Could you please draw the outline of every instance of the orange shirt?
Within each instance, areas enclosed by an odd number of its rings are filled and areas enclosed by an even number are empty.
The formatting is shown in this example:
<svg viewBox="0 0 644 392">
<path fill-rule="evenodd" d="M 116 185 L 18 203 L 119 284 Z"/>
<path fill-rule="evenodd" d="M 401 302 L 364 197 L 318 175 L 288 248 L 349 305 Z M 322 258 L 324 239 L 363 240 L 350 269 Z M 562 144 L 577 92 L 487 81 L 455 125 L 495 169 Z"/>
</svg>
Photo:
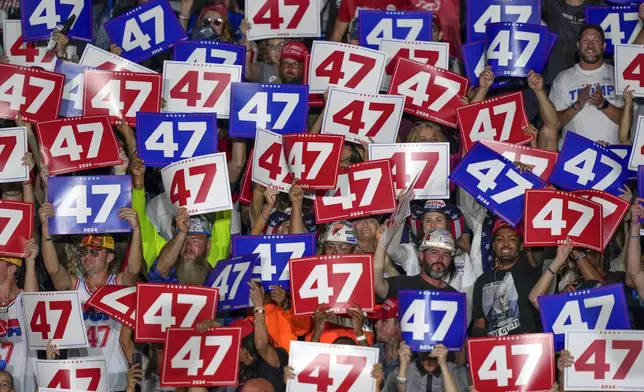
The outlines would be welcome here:
<svg viewBox="0 0 644 392">
<path fill-rule="evenodd" d="M 308 316 L 295 316 L 291 307 L 288 311 L 286 311 L 272 303 L 264 304 L 266 325 L 270 336 L 276 345 L 283 348 L 290 353 L 290 341 L 297 340 L 298 336 L 305 335 L 307 331 L 311 328 L 311 318 Z"/>
</svg>

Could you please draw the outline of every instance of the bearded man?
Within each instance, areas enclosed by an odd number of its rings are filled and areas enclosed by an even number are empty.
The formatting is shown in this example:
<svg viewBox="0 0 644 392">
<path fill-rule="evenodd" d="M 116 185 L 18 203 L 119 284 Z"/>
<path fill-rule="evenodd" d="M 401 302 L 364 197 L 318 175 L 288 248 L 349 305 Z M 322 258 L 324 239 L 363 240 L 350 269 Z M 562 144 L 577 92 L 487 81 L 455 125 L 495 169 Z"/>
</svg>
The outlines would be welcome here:
<svg viewBox="0 0 644 392">
<path fill-rule="evenodd" d="M 551 89 L 549 98 L 557 109 L 559 122 L 563 128 L 562 137 L 558 144 L 561 150 L 566 131 L 571 131 L 579 134 L 594 141 L 602 140 L 612 144 L 619 144 L 618 127 L 622 117 L 623 109 L 623 100 L 621 96 L 617 97 L 614 79 L 614 67 L 604 62 L 604 51 L 606 47 L 605 37 L 603 29 L 597 25 L 583 25 L 578 36 L 577 49 L 580 61 L 572 67 L 561 72 L 556 76 Z"/>
<path fill-rule="evenodd" d="M 173 225 L 174 236 L 162 249 L 158 257 L 151 266 L 149 277 L 150 282 L 173 283 L 202 286 L 211 270 L 208 260 L 211 245 L 210 238 L 211 234 L 209 222 L 202 216 L 189 217 L 186 208 L 180 208 L 175 218 Z"/>
</svg>

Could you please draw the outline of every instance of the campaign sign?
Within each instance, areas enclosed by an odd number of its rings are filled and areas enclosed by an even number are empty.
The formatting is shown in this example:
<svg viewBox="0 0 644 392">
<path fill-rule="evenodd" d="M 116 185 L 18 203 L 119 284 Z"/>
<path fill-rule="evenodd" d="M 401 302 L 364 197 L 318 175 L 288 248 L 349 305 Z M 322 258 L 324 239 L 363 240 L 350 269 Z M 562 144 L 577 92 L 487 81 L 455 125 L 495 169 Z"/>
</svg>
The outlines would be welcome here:
<svg viewBox="0 0 644 392">
<path fill-rule="evenodd" d="M 290 284 L 294 314 L 299 316 L 306 315 L 312 315 L 319 304 L 328 304 L 334 313 L 346 313 L 346 309 L 355 308 L 355 303 L 364 311 L 372 311 L 375 305 L 374 283 L 373 276 L 373 254 L 346 254 L 345 255 L 315 256 L 290 260 Z"/>
<path fill-rule="evenodd" d="M 239 199 L 238 199 L 241 204 L 250 205 L 252 202 L 253 197 L 252 192 L 252 172 L 251 174 L 254 151 L 252 147 L 248 153 L 248 158 L 240 186 Z"/>
<path fill-rule="evenodd" d="M 119 148 L 112 128 L 106 116 L 88 116 L 84 117 L 72 117 L 37 123 L 36 129 L 41 149 L 42 157 L 49 170 L 50 176 L 90 169 L 115 166 L 122 163 L 119 157 Z"/>
<path fill-rule="evenodd" d="M 260 265 L 261 269 L 261 258 L 260 254 L 251 254 L 249 255 L 237 256 L 223 260 L 219 260 L 205 281 L 204 286 L 216 288 L 219 290 L 219 296 L 218 311 L 222 311 L 246 308 L 249 307 L 249 296 L 250 288 L 248 284 L 251 280 L 251 276 L 255 266 Z"/>
<path fill-rule="evenodd" d="M 108 385 L 107 359 L 103 357 L 84 357 L 75 359 L 59 360 L 44 360 L 36 359 L 37 382 L 39 386 L 59 390 L 75 390 L 93 392 L 104 392 L 109 390 Z"/>
<path fill-rule="evenodd" d="M 400 58 L 392 78 L 388 94 L 403 95 L 405 99 L 405 112 L 432 121 L 455 128 L 457 122 L 456 109 L 462 105 L 459 98 L 466 95 L 469 81 L 464 77 L 449 71 L 415 62 L 408 59 Z"/>
<path fill-rule="evenodd" d="M 111 318 L 133 329 L 135 324 L 136 287 L 113 285 L 104 285 L 92 294 L 85 304 L 86 307 L 95 309 L 107 315 Z"/>
<path fill-rule="evenodd" d="M 19 258 L 27 256 L 25 251 L 27 240 L 31 239 L 33 234 L 33 203 L 28 203 L 5 200 L 0 200 L 0 219 L 5 222 L 4 227 L 0 228 L 0 255 Z"/>
<path fill-rule="evenodd" d="M 612 54 L 616 45 L 621 44 L 629 44 L 633 42 L 642 28 L 642 23 L 639 18 L 638 13 L 638 5 L 632 5 L 612 6 L 589 6 L 585 7 L 586 23 L 599 25 L 604 31 L 606 42 L 605 54 Z"/>
<path fill-rule="evenodd" d="M 11 64 L 25 66 L 37 66 L 52 71 L 57 63 L 63 63 L 63 61 L 55 61 L 56 57 L 56 51 L 46 51 L 46 42 L 28 42 L 24 41 L 22 33 L 22 26 L 20 20 L 4 20 L 3 35 L 4 50 Z"/>
<path fill-rule="evenodd" d="M 528 171 L 520 172 L 512 162 L 482 144 L 478 143 L 469 151 L 452 172 L 450 176 L 451 181 L 461 187 L 487 208 L 510 224 L 516 227 L 522 221 L 524 212 L 525 190 L 543 188 L 547 185 L 542 179 Z"/>
<path fill-rule="evenodd" d="M 152 113 L 138 112 L 136 116 L 136 131 L 138 155 L 144 161 L 146 166 L 163 167 L 183 159 L 212 154 L 218 152 L 218 133 L 216 113 Z"/>
<path fill-rule="evenodd" d="M 244 83 L 232 83 L 231 90 L 230 127 L 229 136 L 234 137 L 254 138 L 258 128 L 269 130 L 279 134 L 302 133 L 307 132 L 308 106 L 308 85 Z"/>
<path fill-rule="evenodd" d="M 489 140 L 482 140 L 480 143 L 500 154 L 512 162 L 519 162 L 531 168 L 533 174 L 537 175 L 543 180 L 547 182 L 558 158 L 557 152 L 508 143 Z"/>
<path fill-rule="evenodd" d="M 156 74 L 156 72 L 117 55 L 96 47 L 90 44 L 87 44 L 78 64 L 87 66 L 101 70 L 112 71 L 132 72 L 139 73 L 152 73 Z"/>
<path fill-rule="evenodd" d="M 55 72 L 65 75 L 65 79 L 62 98 L 60 106 L 59 117 L 75 117 L 82 116 L 84 84 L 84 72 L 88 69 L 92 69 L 92 67 L 87 66 L 64 61 L 56 62 Z"/>
<path fill-rule="evenodd" d="M 329 391 L 371 391 L 376 390 L 376 381 L 371 375 L 372 367 L 378 363 L 379 353 L 378 348 L 353 345 L 343 345 L 303 342 L 293 340 L 290 344 L 289 363 L 296 375 L 295 379 L 288 380 L 286 390 L 288 392 L 316 392 L 322 389 Z"/>
<path fill-rule="evenodd" d="M 166 103 L 165 111 L 185 113 L 200 112 L 217 113 L 217 119 L 229 119 L 230 109 L 231 82 L 241 82 L 241 76 L 243 72 L 241 66 L 235 65 L 196 63 L 191 63 L 172 61 L 164 61 L 163 76 L 163 97 Z"/>
<path fill-rule="evenodd" d="M 167 329 L 172 327 L 189 328 L 194 328 L 198 322 L 214 319 L 219 296 L 216 288 L 175 284 L 142 283 L 138 282 L 136 290 L 136 307 L 135 342 L 164 342 Z"/>
<path fill-rule="evenodd" d="M 171 203 L 178 208 L 185 207 L 190 215 L 203 214 L 213 212 L 231 210 L 233 207 L 227 166 L 226 153 L 215 153 L 186 159 L 172 163 L 161 170 L 161 174 L 165 190 Z"/>
<path fill-rule="evenodd" d="M 83 310 L 78 291 L 60 291 L 55 292 L 23 293 L 23 301 L 27 330 L 29 349 L 34 350 L 46 350 L 49 341 L 54 340 L 56 345 L 61 349 L 89 347 L 88 338 L 85 328 L 83 317 Z"/>
<path fill-rule="evenodd" d="M 261 279 L 263 288 L 268 291 L 271 285 L 274 285 L 289 289 L 289 260 L 305 257 L 314 256 L 316 253 L 316 240 L 315 233 L 308 233 L 304 234 L 280 235 L 248 236 L 237 235 L 232 237 L 232 246 L 233 256 L 240 256 L 258 254 L 261 256 L 261 265 L 254 265 L 252 274 L 253 278 L 257 278 Z"/>
<path fill-rule="evenodd" d="M 564 347 L 565 332 L 571 330 L 594 330 L 598 331 L 631 329 L 631 323 L 625 297 L 623 284 L 614 284 L 597 288 L 542 296 L 538 297 L 541 319 L 544 332 L 552 332 L 554 336 L 555 350 L 560 352 Z"/>
<path fill-rule="evenodd" d="M 461 51 L 463 60 L 464 75 L 465 75 L 472 86 L 479 86 L 479 74 L 483 71 L 486 64 L 486 49 L 484 40 L 481 40 L 462 45 Z M 496 77 L 490 89 L 491 90 L 501 87 L 509 83 L 510 79 L 507 77 Z"/>
<path fill-rule="evenodd" d="M 586 198 L 601 205 L 602 206 L 603 248 L 605 249 L 608 244 L 619 227 L 622 223 L 622 220 L 630 208 L 630 202 L 624 200 L 619 197 L 615 196 L 603 191 L 599 191 L 590 189 L 592 190 L 582 190 L 570 192 L 572 194 Z"/>
<path fill-rule="evenodd" d="M 27 181 L 30 177 L 29 167 L 23 164 L 22 159 L 28 150 L 26 128 L 24 127 L 13 127 L 11 128 L 0 128 L 0 183 L 4 183 L 22 181 Z"/>
<path fill-rule="evenodd" d="M 385 73 L 381 87 L 381 91 L 387 91 L 394 71 L 399 58 L 405 58 L 428 65 L 449 70 L 449 58 L 450 54 L 449 43 L 443 42 L 408 41 L 389 39 L 381 39 L 379 50 L 387 54 L 387 60 L 385 68 Z"/>
<path fill-rule="evenodd" d="M 60 74 L 30 67 L 24 67 L 4 63 L 0 63 L 0 118 L 15 120 L 20 113 L 24 120 L 31 123 L 57 119 L 64 85 L 64 76 Z"/>
<path fill-rule="evenodd" d="M 484 39 L 487 24 L 492 23 L 507 22 L 537 24 L 541 23 L 541 8 L 542 4 L 541 0 L 467 0 L 466 5 L 466 42 L 470 43 Z"/>
<path fill-rule="evenodd" d="M 633 166 L 630 164 L 632 149 L 633 151 L 633 145 L 623 145 L 612 145 L 608 146 L 609 150 L 617 154 L 620 158 L 625 159 L 629 162 L 628 179 L 630 180 L 637 179 L 637 175 L 638 165 Z M 636 135 L 636 141 L 637 139 L 637 133 Z M 641 141 L 644 143 L 644 140 Z"/>
<path fill-rule="evenodd" d="M 92 3 L 90 0 L 20 0 L 20 6 L 23 36 L 24 40 L 28 42 L 43 40 L 48 40 L 57 25 L 62 24 L 74 15 L 75 19 L 66 35 L 70 38 L 88 42 L 93 42 Z"/>
<path fill-rule="evenodd" d="M 49 177 L 48 184 L 48 201 L 53 204 L 55 215 L 50 221 L 49 225 L 51 234 L 75 234 L 131 232 L 129 221 L 118 219 L 119 209 L 131 207 L 131 175 L 102 175 L 100 176 L 81 176 Z"/>
<path fill-rule="evenodd" d="M 223 42 L 206 40 L 201 41 L 182 41 L 174 43 L 172 60 L 193 63 L 203 63 L 233 65 L 239 65 L 245 70 L 246 46 Z"/>
<path fill-rule="evenodd" d="M 343 135 L 347 141 L 355 143 L 366 142 L 372 144 L 395 142 L 399 129 L 404 109 L 404 97 L 397 95 L 375 95 L 359 93 L 330 87 L 328 95 L 326 108 L 323 114 L 322 134 L 330 134 Z"/>
<path fill-rule="evenodd" d="M 640 391 L 644 382 L 644 353 L 642 349 L 644 338 L 644 331 L 639 330 L 605 331 L 590 331 L 577 330 L 565 332 L 565 347 L 574 359 L 574 364 L 564 369 L 564 387 L 566 391 L 599 391 L 603 390 Z"/>
<path fill-rule="evenodd" d="M 336 187 L 344 143 L 344 135 L 298 134 L 290 134 L 282 136 L 283 152 L 290 173 L 300 186 L 306 189 L 332 189 Z"/>
<path fill-rule="evenodd" d="M 413 186 L 415 198 L 424 200 L 429 199 L 448 199 L 450 194 L 448 177 L 450 173 L 450 148 L 449 143 L 374 143 L 369 145 L 369 160 L 390 159 L 392 172 L 392 178 L 394 182 L 396 194 L 412 185 L 412 181 L 416 180 Z"/>
<path fill-rule="evenodd" d="M 570 237 L 572 244 L 601 252 L 604 244 L 603 233 L 602 205 L 583 197 L 566 192 L 549 189 L 540 189 L 538 190 L 527 190 L 525 194 L 524 241 L 524 246 L 553 246 L 565 243 L 566 237 Z"/>
<path fill-rule="evenodd" d="M 219 327 L 211 328 L 205 332 L 199 332 L 192 328 L 168 328 L 163 353 L 163 366 L 161 376 L 160 385 L 166 387 L 191 387 L 196 385 L 208 387 L 223 386 L 238 386 L 240 348 L 242 337 L 241 328 Z"/>
<path fill-rule="evenodd" d="M 328 191 L 317 191 L 314 203 L 315 218 L 317 223 L 327 223 L 342 219 L 354 219 L 376 215 L 393 213 L 396 205 L 393 182 L 391 172 L 391 165 L 389 160 L 382 159 L 374 161 L 369 161 L 350 165 L 346 168 L 339 171 L 336 188 Z"/>
<path fill-rule="evenodd" d="M 360 46 L 376 50 L 380 50 L 380 44 L 382 39 L 398 39 L 408 41 L 432 41 L 432 13 L 429 11 L 393 11 L 371 10 L 364 9 L 359 11 L 358 16 L 358 22 L 359 42 Z"/>
<path fill-rule="evenodd" d="M 572 132 L 567 132 L 556 164 L 551 174 L 549 182 L 567 190 L 592 189 L 604 191 L 618 196 L 622 193 L 618 188 L 623 188 L 627 180 L 628 172 L 628 164 L 626 159 L 621 158 L 609 149 L 598 143 Z"/>
<path fill-rule="evenodd" d="M 252 164 L 252 181 L 262 185 L 266 187 L 271 186 L 283 192 L 288 192 L 293 181 L 293 177 L 288 168 L 283 150 L 283 136 L 273 132 L 261 129 L 257 129 L 255 140 L 255 146 Z"/>
<path fill-rule="evenodd" d="M 442 344 L 452 351 L 460 351 L 463 347 L 467 332 L 467 319 L 466 294 L 462 293 L 442 291 L 399 290 L 398 294 L 399 314 L 402 334 L 402 338 L 410 347 L 412 351 L 432 351 L 436 344 Z"/>
<path fill-rule="evenodd" d="M 644 165 L 644 116 L 638 116 L 637 120 L 637 124 L 636 131 L 632 146 L 627 146 L 631 148 L 630 153 L 628 157 L 628 167 L 630 171 L 637 171 L 639 166 Z"/>
<path fill-rule="evenodd" d="M 323 93 L 331 86 L 348 89 L 361 93 L 377 94 L 381 84 L 387 55 L 379 51 L 347 44 L 317 40 L 313 42 L 306 81 L 310 86 L 310 93 Z"/>
<path fill-rule="evenodd" d="M 187 36 L 185 31 L 167 0 L 150 0 L 106 22 L 104 26 L 112 42 L 123 49 L 122 57 L 135 62 L 140 62 L 156 55 L 171 47 L 176 41 L 185 40 Z"/>
<path fill-rule="evenodd" d="M 268 0 L 246 0 L 244 9 L 246 18 L 251 22 L 252 28 L 248 33 L 248 39 L 252 41 L 262 39 L 296 37 L 309 37 L 318 38 L 321 36 L 320 3 L 315 1 Z"/>
<path fill-rule="evenodd" d="M 644 45 L 615 45 L 615 64 L 614 68 L 615 72 L 615 86 L 617 94 L 622 95 L 627 86 L 629 90 L 634 90 L 632 94 L 636 97 L 644 97 Z"/>
<path fill-rule="evenodd" d="M 526 77 L 529 71 L 533 70 L 538 73 L 542 72 L 547 61 L 547 55 L 550 48 L 549 31 L 547 26 L 529 24 L 509 23 L 494 23 L 487 25 L 485 33 L 485 41 L 487 65 L 491 66 L 491 70 L 495 76 Z"/>
<path fill-rule="evenodd" d="M 480 391 L 513 392 L 518 390 L 528 392 L 549 391 L 554 383 L 556 374 L 552 333 L 538 333 L 499 337 L 471 338 L 467 340 L 467 349 L 469 360 L 471 378 L 474 388 Z"/>
</svg>

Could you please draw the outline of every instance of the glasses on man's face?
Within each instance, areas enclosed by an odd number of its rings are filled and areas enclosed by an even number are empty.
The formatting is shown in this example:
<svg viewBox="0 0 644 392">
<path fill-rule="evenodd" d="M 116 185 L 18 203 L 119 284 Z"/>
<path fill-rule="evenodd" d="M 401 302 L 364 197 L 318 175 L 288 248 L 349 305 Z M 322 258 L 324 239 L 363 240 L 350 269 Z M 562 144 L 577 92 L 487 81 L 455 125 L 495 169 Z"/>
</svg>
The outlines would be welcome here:
<svg viewBox="0 0 644 392">
<path fill-rule="evenodd" d="M 81 248 L 79 251 L 80 256 L 83 257 L 89 254 L 93 257 L 97 257 L 102 251 L 97 249 L 89 248 L 83 247 L 85 248 Z"/>
<path fill-rule="evenodd" d="M 303 64 L 295 62 L 285 62 L 284 61 L 280 62 L 280 64 L 282 67 L 289 68 L 298 69 L 302 68 Z"/>
<path fill-rule="evenodd" d="M 272 50 L 277 50 L 281 51 L 282 48 L 284 44 L 282 43 L 278 44 L 267 44 L 266 47 L 269 51 Z"/>
<path fill-rule="evenodd" d="M 336 252 L 340 254 L 344 253 L 348 253 L 351 247 L 347 244 L 339 244 L 327 243 L 324 245 L 325 253 L 331 253 L 335 251 Z"/>
<path fill-rule="evenodd" d="M 223 23 L 223 19 L 219 18 L 207 18 L 203 19 L 203 21 L 204 24 L 212 25 L 218 27 L 222 25 Z"/>
</svg>

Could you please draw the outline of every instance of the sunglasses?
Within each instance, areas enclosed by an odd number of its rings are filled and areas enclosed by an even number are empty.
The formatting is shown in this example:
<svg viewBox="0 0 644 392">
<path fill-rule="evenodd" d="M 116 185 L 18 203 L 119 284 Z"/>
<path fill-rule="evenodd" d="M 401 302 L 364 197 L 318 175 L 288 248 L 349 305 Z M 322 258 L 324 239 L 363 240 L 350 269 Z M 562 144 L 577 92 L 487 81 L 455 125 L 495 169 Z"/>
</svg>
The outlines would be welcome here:
<svg viewBox="0 0 644 392">
<path fill-rule="evenodd" d="M 212 25 L 216 26 L 217 27 L 221 26 L 223 23 L 223 19 L 221 18 L 205 18 L 207 19 L 203 19 L 203 24 Z"/>
<path fill-rule="evenodd" d="M 87 256 L 85 255 L 89 254 L 93 257 L 97 257 L 102 251 L 102 249 L 99 250 L 99 249 L 88 248 L 84 247 L 79 250 L 79 255 L 82 257 Z"/>
</svg>

